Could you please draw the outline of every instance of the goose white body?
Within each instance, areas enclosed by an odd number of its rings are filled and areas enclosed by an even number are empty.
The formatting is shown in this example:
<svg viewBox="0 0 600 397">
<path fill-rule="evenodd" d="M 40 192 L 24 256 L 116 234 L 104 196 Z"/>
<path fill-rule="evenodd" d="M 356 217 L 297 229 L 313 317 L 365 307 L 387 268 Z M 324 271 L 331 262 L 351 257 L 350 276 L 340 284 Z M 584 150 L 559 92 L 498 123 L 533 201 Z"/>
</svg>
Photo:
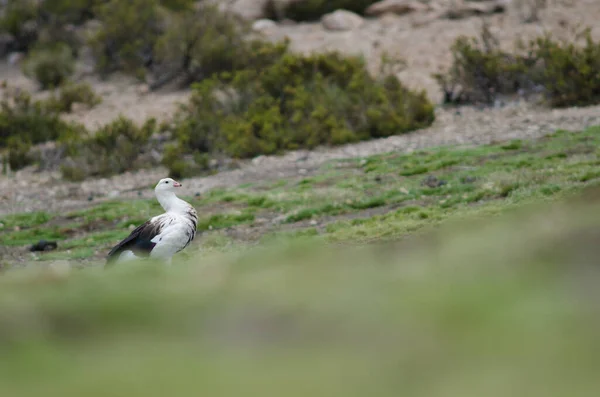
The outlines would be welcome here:
<svg viewBox="0 0 600 397">
<path fill-rule="evenodd" d="M 155 189 L 155 194 L 165 213 L 152 218 L 132 231 L 129 236 L 116 245 L 109 253 L 107 259 L 107 264 L 148 257 L 160 259 L 170 263 L 173 256 L 187 247 L 195 237 L 197 225 L 197 214 L 194 208 L 188 203 L 178 198 L 174 191 L 182 185 L 168 177 L 160 180 Z"/>
</svg>

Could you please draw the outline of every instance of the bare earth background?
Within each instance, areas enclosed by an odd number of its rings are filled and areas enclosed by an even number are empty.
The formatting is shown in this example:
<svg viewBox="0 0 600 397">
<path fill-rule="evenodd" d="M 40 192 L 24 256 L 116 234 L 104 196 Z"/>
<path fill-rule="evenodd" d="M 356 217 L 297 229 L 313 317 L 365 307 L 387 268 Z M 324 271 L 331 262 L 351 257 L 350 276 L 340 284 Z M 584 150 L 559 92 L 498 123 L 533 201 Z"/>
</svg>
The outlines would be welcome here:
<svg viewBox="0 0 600 397">
<path fill-rule="evenodd" d="M 539 137 L 559 129 L 578 130 L 600 123 L 600 106 L 550 110 L 524 103 L 514 102 L 501 107 L 485 109 L 468 108 L 436 110 L 436 121 L 432 127 L 409 134 L 334 148 L 324 148 L 311 152 L 294 152 L 281 156 L 260 157 L 241 164 L 241 168 L 207 177 L 192 178 L 185 181 L 186 194 L 201 193 L 218 186 L 229 186 L 261 180 L 309 173 L 320 164 L 333 158 L 356 157 L 391 151 L 408 151 L 426 147 L 445 145 L 471 145 L 522 138 Z M 325 30 L 321 23 L 279 24 L 263 31 L 268 38 L 278 41 L 288 36 L 293 50 L 303 52 L 337 50 L 346 53 L 364 55 L 373 74 L 378 70 L 380 57 L 383 52 L 402 57 L 406 62 L 406 68 L 397 75 L 410 88 L 424 89 L 434 102 L 441 101 L 441 91 L 430 75 L 451 64 L 450 46 L 460 35 L 477 36 L 483 22 L 477 17 L 458 20 L 439 19 L 430 13 L 417 12 L 403 16 L 385 15 L 379 18 L 367 19 L 360 28 L 340 32 Z M 86 207 L 90 194 L 97 198 L 138 197 L 139 188 L 143 197 L 151 197 L 152 191 L 147 188 L 166 175 L 165 169 L 158 168 L 101 179 L 89 180 L 79 184 L 64 182 L 57 173 L 39 172 L 30 167 L 9 176 L 0 175 L 0 214 L 35 210 L 58 211 Z M 103 98 L 103 103 L 93 109 L 79 111 L 67 116 L 92 128 L 104 124 L 122 114 L 140 123 L 148 118 L 167 119 L 188 96 L 190 91 L 166 88 L 157 92 L 148 92 L 146 87 L 126 77 L 115 75 L 105 81 L 83 76 Z M 540 12 L 541 20 L 535 23 L 523 23 L 515 4 L 510 6 L 508 12 L 487 17 L 491 28 L 500 40 L 501 46 L 509 50 L 518 38 L 526 40 L 550 31 L 555 37 L 572 37 L 576 27 L 590 26 L 594 39 L 600 39 L 600 0 L 550 0 L 548 8 Z M 0 62 L 0 79 L 33 92 L 37 90 L 36 84 L 21 73 L 19 67 Z"/>
</svg>

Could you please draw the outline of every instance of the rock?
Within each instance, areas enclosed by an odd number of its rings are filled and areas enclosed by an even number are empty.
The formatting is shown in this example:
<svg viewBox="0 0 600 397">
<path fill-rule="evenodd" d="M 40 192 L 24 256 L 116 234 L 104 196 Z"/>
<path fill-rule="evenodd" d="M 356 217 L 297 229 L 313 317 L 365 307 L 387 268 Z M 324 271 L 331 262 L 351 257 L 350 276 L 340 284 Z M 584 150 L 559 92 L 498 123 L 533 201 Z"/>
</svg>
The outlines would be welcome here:
<svg viewBox="0 0 600 397">
<path fill-rule="evenodd" d="M 57 242 L 53 241 L 40 240 L 35 244 L 30 247 L 30 252 L 43 251 L 41 252 L 49 251 L 57 249 Z"/>
<path fill-rule="evenodd" d="M 3 33 L 1 34 L 0 35 L 0 57 L 3 57 L 7 55 L 15 45 L 15 40 L 14 36 L 8 33 Z"/>
<path fill-rule="evenodd" d="M 273 224 L 281 224 L 285 222 L 287 220 L 288 216 L 286 215 L 280 215 L 271 220 L 272 225 Z"/>
<path fill-rule="evenodd" d="M 278 24 L 274 21 L 269 19 L 260 19 L 255 21 L 252 25 L 252 30 L 259 32 L 265 32 L 276 29 Z"/>
<path fill-rule="evenodd" d="M 455 6 L 447 10 L 442 16 L 448 19 L 462 19 L 474 16 L 490 15 L 492 14 L 505 12 L 507 8 L 507 2 L 504 0 L 492 0 L 494 1 L 471 2 L 465 2 L 459 3 Z"/>
<path fill-rule="evenodd" d="M 417 1 L 405 0 L 383 0 L 370 5 L 365 11 L 366 14 L 372 16 L 378 16 L 389 13 L 400 15 L 406 14 L 419 11 L 425 11 L 430 10 L 428 6 Z"/>
<path fill-rule="evenodd" d="M 302 0 L 235 0 L 231 4 L 223 6 L 223 7 L 242 18 L 248 20 L 256 20 L 268 17 L 270 16 L 266 14 L 267 7 L 266 6 L 270 1 L 274 3 L 275 9 L 283 9 L 288 4 L 293 2 L 304 1 Z"/>
<path fill-rule="evenodd" d="M 352 30 L 356 29 L 360 27 L 364 24 L 364 19 L 360 16 L 350 11 L 344 10 L 338 10 L 331 13 L 325 15 L 321 18 L 321 22 L 325 29 L 335 31 L 345 31 Z"/>
<path fill-rule="evenodd" d="M 312 226 L 314 226 L 318 225 L 318 224 L 317 220 L 312 220 L 308 223 Z"/>
<path fill-rule="evenodd" d="M 69 110 L 73 113 L 81 113 L 85 111 L 89 108 L 86 104 L 78 102 L 74 102 L 71 105 L 71 109 Z"/>
<path fill-rule="evenodd" d="M 8 55 L 8 60 L 9 64 L 13 65 L 17 65 L 18 64 L 23 60 L 25 56 L 24 53 L 20 52 L 13 52 Z"/>
<path fill-rule="evenodd" d="M 254 165 L 258 165 L 262 163 L 266 158 L 267 157 L 263 155 L 259 155 L 251 160 L 252 164 Z"/>
<path fill-rule="evenodd" d="M 136 90 L 139 95 L 145 95 L 149 93 L 150 91 L 150 86 L 147 84 L 142 84 L 138 86 Z"/>
<path fill-rule="evenodd" d="M 427 186 L 431 188 L 434 188 L 442 186 L 447 184 L 447 182 L 443 180 L 439 180 L 439 179 L 432 175 L 428 176 L 422 180 L 421 185 L 423 186 Z"/>
</svg>

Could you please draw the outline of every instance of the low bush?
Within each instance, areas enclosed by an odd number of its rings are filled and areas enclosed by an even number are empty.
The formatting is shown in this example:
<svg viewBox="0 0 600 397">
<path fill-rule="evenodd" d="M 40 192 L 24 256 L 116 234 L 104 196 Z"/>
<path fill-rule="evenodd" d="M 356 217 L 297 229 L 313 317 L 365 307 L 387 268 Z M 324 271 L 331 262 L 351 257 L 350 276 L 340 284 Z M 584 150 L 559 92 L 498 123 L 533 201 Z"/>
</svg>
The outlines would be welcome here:
<svg viewBox="0 0 600 397">
<path fill-rule="evenodd" d="M 37 22 L 38 18 L 38 8 L 35 0 L 8 0 L 3 7 L 0 17 L 0 31 L 11 34 L 14 38 L 14 47 L 10 50 L 19 51 L 26 51 L 38 40 L 39 27 Z"/>
<path fill-rule="evenodd" d="M 76 137 L 82 134 L 84 130 L 82 126 L 61 120 L 57 111 L 45 101 L 34 101 L 27 92 L 4 86 L 5 92 L 4 97 L 0 103 L 0 150 L 7 149 L 8 153 L 8 161 L 12 170 L 17 170 L 31 163 L 34 158 L 30 153 L 31 145 L 61 139 L 65 137 Z"/>
<path fill-rule="evenodd" d="M 407 90 L 394 76 L 389 75 L 376 79 L 369 75 L 362 59 L 333 53 L 306 56 L 287 53 L 276 62 L 261 70 L 245 70 L 221 77 L 215 77 L 194 85 L 194 92 L 189 103 L 180 110 L 175 119 L 174 134 L 179 144 L 179 153 L 223 153 L 233 157 L 244 158 L 302 148 L 313 148 L 319 145 L 336 145 L 404 133 L 429 125 L 434 119 L 433 107 L 424 94 Z"/>
<path fill-rule="evenodd" d="M 600 42 L 595 42 L 591 37 L 589 29 L 577 36 L 574 42 L 554 40 L 550 35 L 545 35 L 527 43 L 518 43 L 513 54 L 500 49 L 494 37 L 485 24 L 481 36 L 477 38 L 459 37 L 452 47 L 453 65 L 443 73 L 435 75 L 445 94 L 444 102 L 453 104 L 468 103 L 494 104 L 499 95 L 509 95 L 519 93 L 526 95 L 541 93 L 546 103 L 552 107 L 579 106 L 600 103 Z M 579 38 L 583 39 L 583 45 L 578 44 Z"/>
<path fill-rule="evenodd" d="M 0 105 L 0 147 L 6 146 L 11 138 L 18 138 L 35 144 L 57 139 L 62 135 L 66 133 L 76 133 L 78 127 L 61 120 L 56 112 L 41 101 L 35 101 L 31 98 L 30 94 L 24 91 L 8 89 Z"/>
<path fill-rule="evenodd" d="M 543 85 L 545 97 L 549 105 L 556 107 L 575 106 L 583 106 L 600 103 L 600 42 L 594 41 L 591 36 L 590 31 L 586 30 L 583 34 L 585 45 L 581 46 L 571 43 L 554 40 L 549 36 L 544 36 L 532 42 L 531 47 L 536 56 L 539 67 L 532 70 L 534 74 L 533 79 Z"/>
<path fill-rule="evenodd" d="M 29 165 L 34 161 L 30 153 L 31 143 L 28 139 L 24 139 L 16 137 L 11 137 L 8 142 L 8 153 L 7 157 L 10 168 L 15 171 L 23 168 Z"/>
<path fill-rule="evenodd" d="M 28 55 L 23 66 L 24 73 L 28 76 L 36 79 L 44 89 L 57 87 L 67 80 L 74 70 L 75 60 L 71 48 L 65 44 L 61 43 L 53 45 L 34 48 Z"/>
<path fill-rule="evenodd" d="M 281 4 L 276 0 L 271 0 L 266 3 L 266 13 L 269 18 L 278 20 L 286 18 L 297 21 L 310 21 L 319 20 L 325 14 L 330 13 L 339 9 L 343 9 L 363 15 L 366 8 L 380 0 L 316 0 L 288 1 Z"/>
<path fill-rule="evenodd" d="M 157 86 L 183 75 L 186 83 L 200 81 L 211 76 L 216 73 L 233 72 L 248 68 L 260 69 L 272 63 L 286 51 L 287 44 L 272 44 L 261 41 L 248 39 L 249 30 L 247 24 L 231 15 L 219 11 L 217 7 L 207 5 L 194 12 L 170 14 L 165 32 L 158 40 L 154 49 L 154 70 Z"/>
<path fill-rule="evenodd" d="M 94 92 L 93 88 L 88 83 L 67 83 L 62 86 L 57 93 L 53 94 L 46 102 L 48 106 L 58 112 L 71 112 L 73 103 L 78 103 L 83 104 L 90 108 L 92 108 L 102 102 L 102 98 Z"/>
<path fill-rule="evenodd" d="M 88 44 L 91 46 L 96 58 L 98 70 L 105 74 L 117 70 L 121 70 L 143 76 L 145 67 L 149 66 L 152 60 L 152 53 L 153 47 L 161 32 L 160 27 L 161 20 L 158 0 L 134 0 L 128 1 L 110 0 L 97 7 L 97 18 L 102 22 L 102 26 L 90 40 Z"/>
<path fill-rule="evenodd" d="M 86 177 L 108 176 L 122 173 L 126 171 L 143 168 L 144 164 L 137 161 L 142 157 L 151 137 L 157 131 L 157 124 L 154 119 L 150 119 L 141 127 L 136 126 L 132 121 L 124 117 L 120 117 L 112 122 L 102 127 L 90 136 L 79 139 L 70 140 L 68 144 L 69 157 L 61 169 L 64 178 L 71 180 L 80 180 Z M 151 166 L 156 164 L 147 163 Z"/>
</svg>

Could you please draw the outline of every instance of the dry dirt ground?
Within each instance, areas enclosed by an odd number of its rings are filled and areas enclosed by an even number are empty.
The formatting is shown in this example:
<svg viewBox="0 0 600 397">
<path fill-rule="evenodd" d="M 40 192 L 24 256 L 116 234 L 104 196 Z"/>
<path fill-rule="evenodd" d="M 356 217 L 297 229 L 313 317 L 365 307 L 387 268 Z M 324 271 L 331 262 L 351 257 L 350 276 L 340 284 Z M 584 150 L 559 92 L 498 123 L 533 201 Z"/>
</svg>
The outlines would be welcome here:
<svg viewBox="0 0 600 397">
<path fill-rule="evenodd" d="M 207 177 L 189 179 L 185 184 L 189 194 L 206 191 L 217 186 L 228 186 L 260 180 L 310 173 L 323 162 L 337 158 L 363 156 L 390 151 L 407 151 L 439 145 L 470 145 L 521 138 L 535 138 L 559 129 L 577 130 L 600 123 L 600 106 L 593 107 L 550 110 L 523 103 L 513 103 L 504 107 L 491 109 L 463 108 L 459 110 L 438 109 L 434 126 L 410 134 L 335 148 L 325 148 L 311 152 L 295 152 L 280 156 L 261 157 L 244 163 L 238 169 Z M 283 24 L 270 30 L 265 34 L 275 41 L 289 36 L 293 50 L 309 52 L 335 49 L 348 53 L 363 53 L 374 73 L 378 69 L 380 56 L 384 51 L 404 58 L 408 66 L 398 74 L 401 80 L 413 88 L 425 89 L 432 100 L 439 101 L 441 93 L 431 75 L 450 63 L 450 45 L 459 35 L 477 35 L 481 27 L 481 20 L 475 17 L 456 21 L 435 19 L 427 15 L 411 14 L 406 16 L 390 16 L 369 20 L 359 29 L 346 32 L 326 32 L 319 23 Z M 140 188 L 144 197 L 151 194 L 149 186 L 165 175 L 165 170 L 158 168 L 75 184 L 61 181 L 58 174 L 27 169 L 8 176 L 0 175 L 0 214 L 36 210 L 60 211 L 88 206 L 90 194 L 98 198 L 134 197 Z M 68 117 L 93 128 L 107 122 L 121 114 L 141 123 L 148 117 L 167 119 L 190 92 L 169 90 L 147 93 L 142 86 L 123 76 L 114 76 L 105 81 L 85 77 L 103 97 L 103 103 L 92 110 L 78 112 Z M 510 48 L 517 38 L 527 39 L 548 31 L 558 37 L 569 37 L 576 26 L 590 26 L 594 37 L 600 40 L 600 0 L 573 0 L 569 2 L 555 0 L 541 15 L 541 22 L 524 24 L 515 10 L 490 17 L 489 21 L 502 46 Z M 0 79 L 29 90 L 36 90 L 35 84 L 22 75 L 17 67 L 5 63 L 0 65 Z"/>
</svg>

